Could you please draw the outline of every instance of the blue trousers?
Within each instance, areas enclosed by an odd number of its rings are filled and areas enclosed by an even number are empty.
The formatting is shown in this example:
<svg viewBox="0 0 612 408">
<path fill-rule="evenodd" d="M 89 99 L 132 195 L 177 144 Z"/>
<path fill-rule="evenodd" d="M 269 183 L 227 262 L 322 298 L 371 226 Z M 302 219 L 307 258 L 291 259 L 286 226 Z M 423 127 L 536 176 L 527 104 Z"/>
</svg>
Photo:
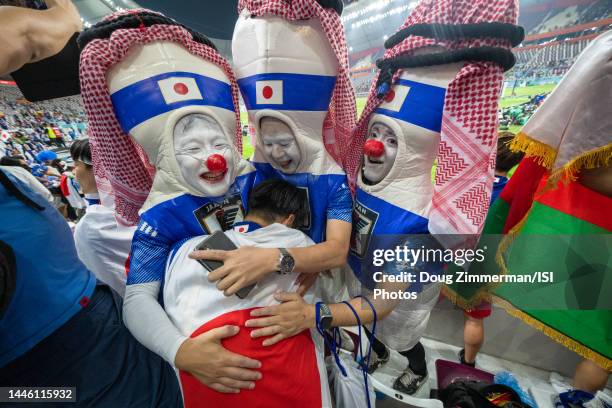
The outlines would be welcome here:
<svg viewBox="0 0 612 408">
<path fill-rule="evenodd" d="M 170 365 L 163 359 L 140 344 L 125 327 L 122 320 L 122 299 L 106 285 L 98 285 L 88 305 L 65 324 L 26 353 L 0 369 L 0 386 L 55 386 L 76 387 L 77 403 L 40 403 L 42 407 L 62 406 L 95 407 L 182 407 L 182 399 L 176 374 Z M 31 403 L 26 405 L 37 406 Z"/>
</svg>

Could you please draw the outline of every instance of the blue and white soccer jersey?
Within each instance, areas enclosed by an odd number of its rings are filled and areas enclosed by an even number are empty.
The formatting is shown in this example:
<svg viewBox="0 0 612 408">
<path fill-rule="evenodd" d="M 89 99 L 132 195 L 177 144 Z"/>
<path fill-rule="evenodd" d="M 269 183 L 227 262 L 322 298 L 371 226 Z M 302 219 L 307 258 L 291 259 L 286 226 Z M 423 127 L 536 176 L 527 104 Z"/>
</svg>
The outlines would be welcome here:
<svg viewBox="0 0 612 408">
<path fill-rule="evenodd" d="M 354 274 L 361 283 L 372 289 L 374 285 L 372 278 L 372 268 L 366 268 L 373 264 L 373 249 L 381 249 L 394 248 L 401 243 L 399 239 L 401 234 L 428 234 L 427 224 L 429 220 L 425 218 L 358 189 L 356 195 L 353 213 L 353 221 L 348 262 Z"/>
<path fill-rule="evenodd" d="M 162 280 L 167 259 L 174 245 L 184 239 L 199 235 L 210 234 L 216 231 L 231 229 L 235 223 L 243 220 L 246 213 L 249 193 L 255 177 L 255 171 L 238 177 L 226 196 L 213 198 L 199 197 L 188 194 L 184 194 L 156 205 L 142 213 L 132 242 L 132 246 L 127 284 L 136 284 Z"/>
</svg>

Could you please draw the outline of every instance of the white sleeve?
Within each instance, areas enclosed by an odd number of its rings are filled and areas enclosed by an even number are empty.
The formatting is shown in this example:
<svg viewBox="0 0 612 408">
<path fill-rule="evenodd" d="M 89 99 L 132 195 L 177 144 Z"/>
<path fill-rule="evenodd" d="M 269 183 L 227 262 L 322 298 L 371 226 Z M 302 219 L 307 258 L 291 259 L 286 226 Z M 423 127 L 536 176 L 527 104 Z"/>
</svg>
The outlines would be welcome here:
<svg viewBox="0 0 612 408">
<path fill-rule="evenodd" d="M 74 233 L 74 238 L 78 256 L 88 269 L 94 273 L 99 280 L 107 284 L 123 297 L 125 292 L 126 280 L 126 273 L 125 266 L 130 250 L 131 243 L 135 228 L 121 225 L 117 222 L 113 211 L 101 205 L 93 205 L 88 208 L 86 213 L 77 224 Z"/>
<path fill-rule="evenodd" d="M 166 313 L 157 300 L 161 283 L 157 281 L 145 283 L 128 285 L 126 289 L 123 307 L 123 318 L 126 326 L 138 341 L 146 347 L 162 357 L 174 367 L 176 353 L 180 346 L 188 337 L 182 335 L 170 320 Z"/>
</svg>

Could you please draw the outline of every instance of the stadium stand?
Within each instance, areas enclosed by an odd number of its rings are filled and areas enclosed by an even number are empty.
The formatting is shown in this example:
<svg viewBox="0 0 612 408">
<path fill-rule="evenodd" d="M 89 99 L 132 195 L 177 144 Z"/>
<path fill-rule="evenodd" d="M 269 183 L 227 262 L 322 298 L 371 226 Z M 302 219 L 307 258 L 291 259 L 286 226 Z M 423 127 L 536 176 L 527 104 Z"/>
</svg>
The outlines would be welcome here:
<svg viewBox="0 0 612 408">
<path fill-rule="evenodd" d="M 0 141 L 0 156 L 23 156 L 31 165 L 38 161 L 36 157 L 42 150 L 65 150 L 72 141 L 84 135 L 86 127 L 86 120 L 79 96 L 74 96 L 33 103 L 27 101 L 16 86 L 12 84 L 2 84 L 0 88 L 0 130 L 2 134 Z"/>
<path fill-rule="evenodd" d="M 523 43 L 514 50 L 517 60 L 515 67 L 505 75 L 508 80 L 530 80 L 546 78 L 557 78 L 565 74 L 577 57 L 593 38 L 612 27 L 612 9 L 610 0 L 555 0 L 545 1 L 521 0 L 521 12 L 519 22 L 528 34 Z M 349 54 L 353 84 L 359 97 L 367 93 L 376 71 L 375 62 L 383 54 L 382 43 L 381 46 Z M 371 27 L 375 32 L 367 34 L 372 37 L 382 37 L 383 35 L 379 28 Z M 350 42 L 351 32 L 346 32 Z"/>
</svg>

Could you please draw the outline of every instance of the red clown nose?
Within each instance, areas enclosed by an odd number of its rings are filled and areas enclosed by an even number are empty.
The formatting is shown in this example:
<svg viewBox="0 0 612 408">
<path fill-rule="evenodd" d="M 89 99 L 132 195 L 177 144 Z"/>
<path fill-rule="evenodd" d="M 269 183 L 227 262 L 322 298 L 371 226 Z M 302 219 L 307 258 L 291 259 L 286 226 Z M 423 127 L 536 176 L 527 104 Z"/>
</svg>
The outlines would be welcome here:
<svg viewBox="0 0 612 408">
<path fill-rule="evenodd" d="M 225 159 L 222 155 L 218 154 L 213 154 L 208 157 L 206 161 L 206 165 L 209 171 L 216 172 L 216 171 L 221 172 L 226 170 L 227 168 L 227 163 Z"/>
<path fill-rule="evenodd" d="M 373 139 L 369 139 L 364 145 L 364 153 L 369 156 L 372 157 L 379 157 L 383 155 L 384 151 L 384 147 L 383 143 L 378 140 Z"/>
</svg>

